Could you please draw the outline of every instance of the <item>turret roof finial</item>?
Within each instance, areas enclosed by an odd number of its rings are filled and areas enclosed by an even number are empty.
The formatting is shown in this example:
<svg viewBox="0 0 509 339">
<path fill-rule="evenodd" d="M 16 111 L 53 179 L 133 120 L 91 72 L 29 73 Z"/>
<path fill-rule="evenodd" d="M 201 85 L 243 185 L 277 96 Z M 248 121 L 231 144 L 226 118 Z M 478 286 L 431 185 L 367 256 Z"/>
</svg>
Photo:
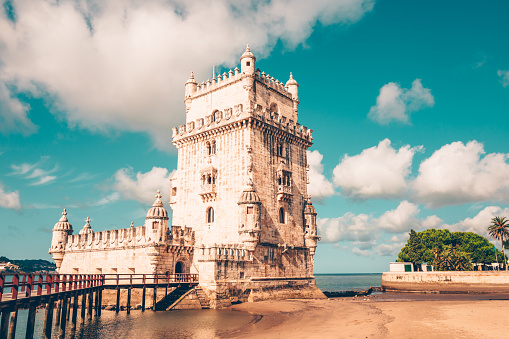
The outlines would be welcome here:
<svg viewBox="0 0 509 339">
<path fill-rule="evenodd" d="M 134 228 L 134 224 L 135 223 L 131 222 L 130 227 L 133 228 Z"/>
<path fill-rule="evenodd" d="M 163 204 L 161 200 L 162 196 L 160 193 L 160 190 L 157 190 L 157 194 L 155 195 L 156 199 L 153 205 L 153 207 L 163 207 Z"/>
<path fill-rule="evenodd" d="M 297 85 L 298 87 L 298 85 L 297 81 L 293 78 L 293 76 L 292 72 L 290 72 L 290 76 L 288 81 L 287 82 L 285 86 L 293 85 Z"/>
<path fill-rule="evenodd" d="M 69 221 L 68 220 L 66 216 L 67 214 L 66 210 L 64 207 L 62 214 L 62 218 L 61 216 L 60 221 L 65 222 Z"/>
</svg>

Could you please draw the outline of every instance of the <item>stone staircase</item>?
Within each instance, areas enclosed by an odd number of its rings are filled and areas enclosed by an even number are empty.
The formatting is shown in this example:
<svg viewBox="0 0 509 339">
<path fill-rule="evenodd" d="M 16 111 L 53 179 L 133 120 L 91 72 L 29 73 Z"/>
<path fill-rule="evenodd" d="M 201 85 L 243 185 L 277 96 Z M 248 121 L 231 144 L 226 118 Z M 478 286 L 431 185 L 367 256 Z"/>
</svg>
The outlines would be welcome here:
<svg viewBox="0 0 509 339">
<path fill-rule="evenodd" d="M 197 286 L 195 289 L 196 294 L 199 300 L 202 309 L 209 309 L 210 307 L 210 303 L 206 294 L 201 288 L 202 287 Z"/>
<path fill-rule="evenodd" d="M 194 288 L 187 285 L 183 285 L 178 287 L 158 302 L 156 303 L 155 310 L 158 311 L 166 310 L 170 309 L 188 294 L 188 293 Z"/>
</svg>

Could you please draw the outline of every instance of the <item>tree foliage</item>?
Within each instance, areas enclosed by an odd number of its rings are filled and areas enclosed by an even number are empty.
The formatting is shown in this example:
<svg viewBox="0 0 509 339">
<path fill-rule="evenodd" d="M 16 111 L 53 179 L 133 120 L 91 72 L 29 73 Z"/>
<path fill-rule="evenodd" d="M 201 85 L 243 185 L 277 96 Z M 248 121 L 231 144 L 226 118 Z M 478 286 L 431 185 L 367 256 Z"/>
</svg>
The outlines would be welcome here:
<svg viewBox="0 0 509 339">
<path fill-rule="evenodd" d="M 509 221 L 505 217 L 501 217 L 497 216 L 497 217 L 492 218 L 490 226 L 488 226 L 488 231 L 489 235 L 496 239 L 501 241 L 502 247 L 502 252 L 504 252 L 504 241 L 509 240 Z M 505 265 L 507 271 L 507 260 Z"/>
<path fill-rule="evenodd" d="M 416 232 L 412 229 L 406 245 L 400 251 L 397 261 L 402 262 L 411 262 L 415 265 L 426 263 L 433 265 L 436 270 L 472 270 L 472 263 L 479 263 L 490 264 L 496 261 L 495 248 L 486 238 L 477 234 L 470 232 L 451 232 L 446 229 L 430 229 L 420 232 Z M 503 260 L 504 256 L 501 252 L 497 250 L 497 256 L 499 261 Z"/>
</svg>

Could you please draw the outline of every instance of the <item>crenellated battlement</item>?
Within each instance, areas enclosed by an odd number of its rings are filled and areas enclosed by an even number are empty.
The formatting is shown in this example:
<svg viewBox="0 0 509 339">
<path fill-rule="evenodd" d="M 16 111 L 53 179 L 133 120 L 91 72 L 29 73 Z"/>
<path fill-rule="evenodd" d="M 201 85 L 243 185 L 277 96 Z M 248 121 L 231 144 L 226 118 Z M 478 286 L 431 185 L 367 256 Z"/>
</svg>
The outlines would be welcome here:
<svg viewBox="0 0 509 339">
<path fill-rule="evenodd" d="M 212 113 L 206 116 L 176 127 L 172 127 L 172 137 L 174 143 L 183 139 L 218 128 L 249 118 L 254 118 L 261 122 L 282 130 L 292 135 L 310 142 L 313 140 L 312 134 L 313 130 L 306 127 L 287 117 L 286 116 L 270 110 L 270 107 L 265 107 L 251 101 L 248 107 L 244 107 L 241 103 L 234 106 L 220 109 L 214 109 Z"/>
<path fill-rule="evenodd" d="M 165 241 L 161 241 L 154 238 L 153 232 L 148 232 L 146 226 L 135 227 L 82 234 L 68 235 L 65 252 L 96 250 L 111 250 L 137 247 L 156 246 L 163 246 L 161 245 L 173 246 L 177 245 L 191 247 L 194 245 L 194 233 L 191 227 L 172 226 Z"/>
</svg>

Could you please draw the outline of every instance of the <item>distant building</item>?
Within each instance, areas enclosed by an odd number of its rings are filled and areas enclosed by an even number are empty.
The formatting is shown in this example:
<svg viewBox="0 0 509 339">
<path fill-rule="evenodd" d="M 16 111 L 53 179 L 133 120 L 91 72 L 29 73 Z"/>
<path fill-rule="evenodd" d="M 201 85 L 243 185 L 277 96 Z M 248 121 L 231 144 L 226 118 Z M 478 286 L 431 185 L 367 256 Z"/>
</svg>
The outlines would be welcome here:
<svg viewBox="0 0 509 339">
<path fill-rule="evenodd" d="M 198 84 L 192 73 L 185 86 L 186 124 L 173 128 L 173 144 L 179 149 L 177 170 L 171 179 L 170 204 L 173 210 L 172 227 L 168 229 L 168 216 L 158 191 L 153 207 L 148 211 L 144 226 L 94 233 L 88 220 L 79 234 L 75 235 L 65 213 L 53 229 L 53 239 L 50 251 L 61 273 L 156 273 L 175 272 L 198 273 L 200 285 L 210 298 L 212 307 L 229 305 L 230 299 L 249 300 L 287 296 L 317 296 L 322 294 L 316 287 L 313 272 L 313 259 L 317 243 L 316 212 L 307 193 L 308 173 L 306 151 L 312 144 L 312 130 L 298 124 L 299 86 L 291 74 L 286 84 L 255 68 L 255 57 L 248 47 L 240 59 L 241 66 Z"/>
</svg>

